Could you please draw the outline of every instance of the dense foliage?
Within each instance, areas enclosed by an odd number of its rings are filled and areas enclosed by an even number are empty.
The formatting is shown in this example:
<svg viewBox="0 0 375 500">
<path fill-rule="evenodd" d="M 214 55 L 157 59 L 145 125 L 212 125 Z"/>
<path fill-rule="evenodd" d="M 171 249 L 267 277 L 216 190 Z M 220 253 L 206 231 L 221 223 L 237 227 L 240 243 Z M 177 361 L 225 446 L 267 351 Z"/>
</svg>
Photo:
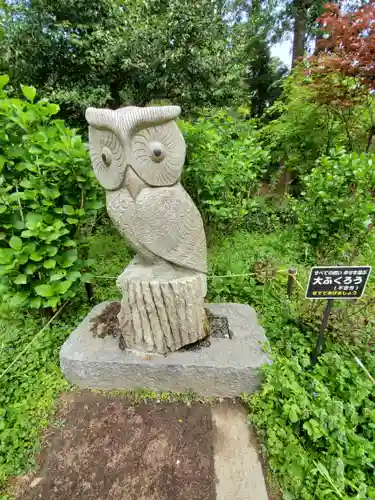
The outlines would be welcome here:
<svg viewBox="0 0 375 500">
<path fill-rule="evenodd" d="M 301 177 L 312 170 L 321 155 L 328 155 L 333 148 L 344 148 L 348 151 L 371 152 L 373 148 L 375 97 L 367 88 L 359 84 L 355 79 L 334 73 L 320 77 L 312 73 L 304 62 L 292 72 L 285 85 L 282 98 L 267 110 L 266 117 L 270 120 L 261 130 L 263 146 L 270 150 L 273 166 L 276 176 L 285 170 L 291 171 L 294 184 L 298 184 Z"/>
<path fill-rule="evenodd" d="M 36 463 L 33 454 L 37 452 L 41 429 L 47 425 L 57 396 L 61 390 L 68 388 L 68 384 L 64 378 L 59 368 L 58 356 L 59 348 L 75 324 L 66 318 L 40 335 L 12 368 L 8 369 L 10 364 L 28 345 L 43 326 L 41 320 L 21 315 L 1 318 L 0 326 L 1 344 L 0 367 L 1 372 L 0 389 L 0 496 L 2 500 L 1 491 L 7 477 L 22 473 L 26 467 Z M 4 374 L 5 369 L 9 370 Z"/>
<path fill-rule="evenodd" d="M 265 381 L 260 393 L 248 399 L 254 424 L 259 428 L 269 452 L 271 468 L 276 471 L 281 479 L 285 498 L 322 499 L 375 498 L 375 484 L 373 480 L 375 404 L 373 400 L 374 386 L 355 361 L 348 353 L 335 352 L 329 343 L 330 350 L 322 355 L 318 367 L 310 370 L 309 345 L 306 341 L 292 357 L 280 354 L 274 358 L 274 364 L 264 369 Z M 365 355 L 364 359 L 368 368 L 373 371 L 375 367 L 373 356 Z M 297 335 L 292 335 L 290 341 L 296 339 Z"/>
<path fill-rule="evenodd" d="M 254 202 L 253 198 L 258 190 L 269 159 L 267 151 L 262 150 L 257 139 L 257 134 L 253 122 L 242 118 L 238 113 L 230 114 L 223 110 L 214 114 L 208 113 L 193 121 L 182 122 L 181 126 L 188 146 L 188 162 L 185 172 L 183 181 L 187 189 L 194 199 L 203 216 L 207 226 L 229 227 L 233 228 L 243 225 L 249 212 L 253 206 Z"/>
<path fill-rule="evenodd" d="M 303 190 L 301 200 L 293 204 L 297 214 L 299 228 L 302 240 L 316 251 L 321 261 L 328 258 L 331 260 L 337 258 L 336 262 L 350 261 L 368 244 L 374 244 L 375 188 L 375 156 L 364 153 L 360 155 L 356 153 L 348 154 L 344 150 L 332 151 L 332 156 L 322 156 L 319 160 L 317 165 L 303 180 Z"/>
<path fill-rule="evenodd" d="M 59 368 L 59 349 L 74 328 L 85 316 L 91 308 L 81 291 L 50 326 L 40 334 L 41 329 L 45 326 L 42 318 L 25 312 L 0 315 L 0 493 L 0 498 L 5 479 L 16 474 L 21 474 L 27 467 L 35 465 L 35 452 L 39 449 L 40 439 L 40 432 L 50 420 L 56 405 L 56 399 L 62 390 L 69 390 L 69 386 Z M 100 228 L 90 241 L 88 257 L 93 260 L 93 272 L 100 275 L 104 272 L 113 276 L 120 274 L 132 255 L 119 234 L 115 232 L 108 221 L 107 225 Z M 118 291 L 114 280 L 98 280 L 95 284 L 95 299 L 99 301 L 118 299 Z M 55 425 L 62 425 L 61 421 L 55 421 Z"/>
<path fill-rule="evenodd" d="M 287 67 L 271 56 L 270 41 L 270 33 L 274 28 L 275 17 L 273 1 L 267 2 L 261 0 L 243 1 L 234 1 L 231 12 L 235 19 L 231 19 L 233 24 L 232 35 L 233 52 L 237 60 L 242 62 L 243 70 L 243 85 L 242 100 L 248 94 L 250 108 L 249 113 L 254 117 L 261 117 L 266 109 L 279 97 L 282 91 L 282 83 L 288 71 Z"/>
<path fill-rule="evenodd" d="M 117 107 L 121 104 L 144 104 L 153 99 L 174 99 L 186 109 L 208 103 L 217 104 L 226 100 L 235 92 L 237 84 L 232 85 L 232 80 L 239 80 L 226 48 L 227 28 L 222 18 L 222 1 L 200 0 L 191 8 L 189 2 L 153 0 L 146 2 L 103 0 L 90 5 L 83 1 L 46 2 L 40 0 L 30 3 L 21 1 L 8 3 L 5 18 L 5 34 L 1 43 L 3 65 L 16 82 L 31 82 L 56 102 L 61 102 L 66 117 L 82 121 L 83 110 L 89 105 Z"/>
<path fill-rule="evenodd" d="M 182 105 L 185 112 L 209 105 L 221 106 L 237 100 L 260 99 L 261 109 L 280 94 L 280 80 L 286 71 L 270 56 L 269 41 L 251 28 L 255 14 L 249 18 L 239 15 L 233 23 L 226 21 L 236 7 L 222 0 L 198 0 L 192 6 L 190 2 L 155 0 L 144 1 L 122 0 L 101 0 L 91 5 L 81 0 L 47 2 L 43 0 L 28 2 L 24 0 L 6 1 L 0 13 L 4 33 L 0 37 L 0 70 L 9 73 L 15 84 L 26 82 L 33 85 L 42 93 L 61 105 L 63 117 L 84 126 L 83 111 L 88 105 L 117 107 L 121 105 L 134 104 L 144 105 L 152 100 L 169 99 Z"/>
<path fill-rule="evenodd" d="M 315 72 L 321 74 L 327 72 L 338 72 L 344 75 L 358 78 L 360 82 L 370 88 L 375 90 L 375 68 L 373 64 L 375 56 L 375 28 L 374 24 L 375 14 L 375 0 L 369 0 L 353 11 L 346 12 L 336 4 L 328 5 L 326 10 L 318 20 L 324 35 L 318 42 L 318 55 L 309 59 L 310 63 L 319 65 Z"/>
<path fill-rule="evenodd" d="M 0 90 L 0 222 L 0 259 L 1 291 L 5 300 L 13 307 L 22 305 L 31 308 L 54 308 L 63 301 L 75 295 L 78 282 L 90 279 L 87 271 L 89 263 L 84 258 L 79 237 L 93 210 L 102 206 L 97 199 L 98 191 L 94 182 L 87 151 L 80 136 L 66 127 L 62 121 L 51 119 L 58 111 L 58 106 L 43 99 L 35 102 L 35 88 L 23 86 L 22 91 L 26 99 L 17 99 L 10 96 L 4 90 Z M 0 78 L 0 87 L 4 87 L 9 78 L 3 74 Z"/>
</svg>

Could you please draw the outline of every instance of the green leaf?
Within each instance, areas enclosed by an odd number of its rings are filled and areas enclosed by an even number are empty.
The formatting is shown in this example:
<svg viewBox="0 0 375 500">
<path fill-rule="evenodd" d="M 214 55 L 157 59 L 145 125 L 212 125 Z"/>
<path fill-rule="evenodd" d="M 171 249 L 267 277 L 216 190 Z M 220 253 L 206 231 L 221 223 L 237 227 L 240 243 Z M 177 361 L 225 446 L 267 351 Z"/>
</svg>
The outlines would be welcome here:
<svg viewBox="0 0 375 500">
<path fill-rule="evenodd" d="M 60 192 L 58 188 L 57 187 L 53 187 L 51 188 L 43 188 L 41 189 L 41 193 L 47 198 L 54 199 L 58 198 L 60 196 Z"/>
<path fill-rule="evenodd" d="M 62 299 L 58 296 L 54 297 L 53 297 L 49 299 L 48 299 L 45 305 L 47 306 L 45 307 L 50 307 L 54 308 L 58 305 L 61 300 Z"/>
<path fill-rule="evenodd" d="M 39 297 L 35 297 L 29 301 L 29 304 L 30 308 L 39 309 L 41 307 L 42 303 L 41 299 Z"/>
<path fill-rule="evenodd" d="M 55 267 L 56 265 L 56 261 L 53 259 L 48 259 L 50 260 L 46 260 L 43 264 L 43 266 L 47 269 L 51 269 Z"/>
<path fill-rule="evenodd" d="M 8 201 L 15 201 L 22 200 L 26 198 L 26 193 L 22 191 L 18 191 L 20 192 L 15 192 L 10 194 L 8 197 Z"/>
<path fill-rule="evenodd" d="M 73 282 L 69 280 L 65 280 L 67 281 L 61 281 L 58 283 L 56 283 L 55 288 L 56 292 L 60 294 L 63 294 L 72 286 Z"/>
<path fill-rule="evenodd" d="M 67 273 L 66 270 L 62 269 L 58 270 L 50 276 L 50 280 L 51 282 L 60 280 L 65 277 Z"/>
<path fill-rule="evenodd" d="M 27 292 L 17 292 L 13 294 L 10 300 L 10 306 L 13 307 L 18 307 L 24 303 L 28 298 L 28 296 L 29 296 Z"/>
<path fill-rule="evenodd" d="M 42 143 L 48 142 L 48 137 L 46 133 L 41 130 L 33 137 L 39 142 L 43 142 Z"/>
<path fill-rule="evenodd" d="M 76 247 L 76 242 L 74 240 L 70 239 L 67 240 L 63 242 L 63 246 L 70 247 Z"/>
<path fill-rule="evenodd" d="M 0 173 L 3 169 L 6 161 L 6 158 L 5 157 L 0 155 Z"/>
<path fill-rule="evenodd" d="M 19 251 L 22 249 L 23 244 L 21 238 L 18 237 L 13 235 L 10 239 L 9 244 L 14 250 Z"/>
<path fill-rule="evenodd" d="M 71 271 L 73 272 L 69 272 L 66 277 L 68 281 L 69 280 L 72 281 L 76 281 L 77 279 L 81 277 L 81 273 L 78 271 Z"/>
<path fill-rule="evenodd" d="M 6 276 L 8 273 L 8 271 L 7 266 L 1 265 L 0 266 L 0 277 Z"/>
<path fill-rule="evenodd" d="M 76 218 L 74 218 L 68 217 L 67 220 L 68 223 L 71 224 L 76 224 L 80 221 Z"/>
<path fill-rule="evenodd" d="M 14 228 L 20 230 L 24 229 L 25 226 L 24 221 L 21 220 L 16 218 L 13 223 Z"/>
<path fill-rule="evenodd" d="M 36 270 L 38 265 L 30 263 L 29 264 L 28 263 L 24 269 L 24 272 L 29 275 L 33 274 Z"/>
<path fill-rule="evenodd" d="M 49 246 L 45 248 L 48 256 L 50 257 L 54 257 L 57 253 L 58 251 L 58 247 L 53 246 Z"/>
<path fill-rule="evenodd" d="M 30 254 L 36 251 L 36 244 L 33 242 L 28 242 L 25 246 L 25 251 L 29 254 Z M 86 265 L 88 265 L 87 263 Z"/>
<path fill-rule="evenodd" d="M 43 259 L 43 255 L 37 252 L 33 252 L 30 256 L 30 259 L 34 261 L 41 261 Z"/>
<path fill-rule="evenodd" d="M 38 155 L 42 153 L 42 149 L 39 148 L 35 146 L 31 146 L 29 149 L 29 153 L 34 155 Z"/>
<path fill-rule="evenodd" d="M 89 273 L 83 273 L 81 277 L 81 281 L 85 283 L 90 283 L 93 279 L 94 278 L 93 274 Z"/>
<path fill-rule="evenodd" d="M 4 88 L 8 83 L 9 81 L 9 76 L 6 74 L 1 74 L 0 77 L 0 89 Z"/>
<path fill-rule="evenodd" d="M 39 285 L 34 288 L 35 292 L 40 296 L 47 298 L 52 297 L 54 294 L 55 293 L 53 288 L 51 285 L 43 284 L 44 285 Z"/>
<path fill-rule="evenodd" d="M 32 183 L 28 179 L 24 179 L 20 182 L 20 186 L 26 189 L 32 189 L 34 187 Z"/>
<path fill-rule="evenodd" d="M 70 205 L 64 205 L 63 208 L 64 213 L 68 215 L 74 215 L 75 211 L 73 207 Z"/>
<path fill-rule="evenodd" d="M 77 251 L 72 249 L 65 252 L 58 258 L 59 263 L 62 268 L 67 268 L 71 266 L 77 259 Z"/>
<path fill-rule="evenodd" d="M 23 232 L 22 230 L 21 236 L 24 238 L 29 238 L 33 236 L 34 236 L 34 232 L 30 230 L 24 230 Z"/>
<path fill-rule="evenodd" d="M 58 104 L 52 103 L 48 103 L 47 108 L 48 111 L 50 115 L 54 115 L 57 114 L 60 108 Z"/>
<path fill-rule="evenodd" d="M 17 257 L 17 262 L 22 265 L 27 263 L 26 262 L 29 260 L 29 256 L 27 254 L 23 253 L 19 254 L 18 252 Z"/>
<path fill-rule="evenodd" d="M 4 248 L 0 248 L 0 265 L 4 265 L 9 264 L 12 260 L 14 256 L 14 253 L 12 249 Z"/>
<path fill-rule="evenodd" d="M 21 274 L 17 276 L 13 281 L 14 284 L 26 284 L 27 282 L 27 276 L 25 274 Z"/>
<path fill-rule="evenodd" d="M 38 213 L 28 213 L 26 216 L 26 227 L 29 229 L 34 230 L 32 229 L 37 229 L 42 222 L 43 220 L 43 215 Z"/>
<path fill-rule="evenodd" d="M 90 201 L 87 203 L 87 207 L 91 209 L 100 209 L 103 205 L 103 203 L 99 201 L 95 200 L 94 201 Z"/>
<path fill-rule="evenodd" d="M 21 83 L 21 89 L 23 94 L 29 101 L 33 102 L 36 95 L 36 90 L 34 87 L 23 85 Z"/>
</svg>

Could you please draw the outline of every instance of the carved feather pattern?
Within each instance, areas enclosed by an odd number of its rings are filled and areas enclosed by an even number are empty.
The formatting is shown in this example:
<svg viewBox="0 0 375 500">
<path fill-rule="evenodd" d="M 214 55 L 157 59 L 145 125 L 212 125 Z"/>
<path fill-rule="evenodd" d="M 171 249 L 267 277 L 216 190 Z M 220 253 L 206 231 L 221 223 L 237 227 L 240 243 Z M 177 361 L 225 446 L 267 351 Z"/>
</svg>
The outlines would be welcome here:
<svg viewBox="0 0 375 500">
<path fill-rule="evenodd" d="M 207 271 L 206 239 L 201 217 L 193 202 L 179 182 L 185 157 L 185 143 L 182 135 L 173 120 L 178 117 L 181 109 L 177 106 L 143 108 L 131 107 L 114 110 L 88 108 L 85 115 L 90 126 L 90 151 L 95 173 L 99 181 L 107 191 L 107 209 L 112 221 L 119 231 L 136 250 L 149 261 L 160 259 L 184 268 L 203 273 Z M 159 143 L 163 150 L 163 157 L 157 160 L 153 158 L 152 147 L 153 143 Z M 127 169 L 134 174 L 127 175 Z"/>
<path fill-rule="evenodd" d="M 112 221 L 121 234 L 129 241 L 133 248 L 149 259 L 151 255 L 156 256 L 181 267 L 204 273 L 207 273 L 207 255 L 205 235 L 202 220 L 198 211 L 193 202 L 181 185 L 177 185 L 169 188 L 144 188 L 134 201 L 126 188 L 107 194 L 107 210 Z"/>
</svg>

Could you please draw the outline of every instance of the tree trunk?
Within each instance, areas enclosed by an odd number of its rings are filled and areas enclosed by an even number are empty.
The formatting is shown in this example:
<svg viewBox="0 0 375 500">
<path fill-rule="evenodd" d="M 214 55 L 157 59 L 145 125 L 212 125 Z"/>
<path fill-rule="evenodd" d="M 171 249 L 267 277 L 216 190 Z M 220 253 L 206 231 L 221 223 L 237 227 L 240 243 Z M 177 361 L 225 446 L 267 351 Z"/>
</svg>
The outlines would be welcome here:
<svg viewBox="0 0 375 500">
<path fill-rule="evenodd" d="M 305 43 L 308 26 L 308 10 L 311 5 L 311 0 L 293 0 L 294 22 L 293 46 L 292 67 L 298 62 L 297 59 L 304 56 L 305 48 Z"/>
<path fill-rule="evenodd" d="M 120 92 L 122 88 L 121 82 L 115 79 L 116 80 L 111 81 L 109 86 L 110 88 L 111 101 L 109 104 L 110 108 L 115 110 L 121 107 L 122 102 L 121 104 Z"/>
</svg>

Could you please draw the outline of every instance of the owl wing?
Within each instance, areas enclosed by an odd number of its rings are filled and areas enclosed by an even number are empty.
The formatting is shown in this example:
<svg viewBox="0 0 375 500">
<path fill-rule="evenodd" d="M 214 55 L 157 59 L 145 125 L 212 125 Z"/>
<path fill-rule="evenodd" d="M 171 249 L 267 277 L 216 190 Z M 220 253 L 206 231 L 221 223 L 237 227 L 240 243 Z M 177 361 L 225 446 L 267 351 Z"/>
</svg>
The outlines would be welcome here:
<svg viewBox="0 0 375 500">
<path fill-rule="evenodd" d="M 207 255 L 205 234 L 200 214 L 190 197 L 179 183 L 173 187 L 155 188 L 144 188 L 136 198 L 136 226 L 135 230 L 138 241 L 154 254 L 170 262 L 195 271 L 207 273 Z"/>
</svg>

